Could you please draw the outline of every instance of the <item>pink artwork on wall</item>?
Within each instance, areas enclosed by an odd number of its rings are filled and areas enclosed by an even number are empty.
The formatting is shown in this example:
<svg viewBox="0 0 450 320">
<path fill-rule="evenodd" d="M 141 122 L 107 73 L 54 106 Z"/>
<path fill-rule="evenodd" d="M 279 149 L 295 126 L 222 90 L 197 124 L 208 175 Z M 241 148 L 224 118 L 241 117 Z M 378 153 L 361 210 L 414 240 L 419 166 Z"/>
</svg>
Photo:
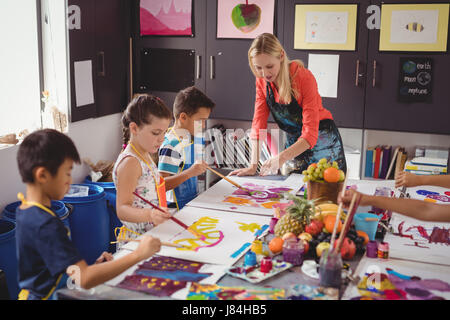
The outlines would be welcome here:
<svg viewBox="0 0 450 320">
<path fill-rule="evenodd" d="M 140 34 L 143 35 L 179 36 L 192 36 L 192 0 L 140 0 Z"/>
</svg>

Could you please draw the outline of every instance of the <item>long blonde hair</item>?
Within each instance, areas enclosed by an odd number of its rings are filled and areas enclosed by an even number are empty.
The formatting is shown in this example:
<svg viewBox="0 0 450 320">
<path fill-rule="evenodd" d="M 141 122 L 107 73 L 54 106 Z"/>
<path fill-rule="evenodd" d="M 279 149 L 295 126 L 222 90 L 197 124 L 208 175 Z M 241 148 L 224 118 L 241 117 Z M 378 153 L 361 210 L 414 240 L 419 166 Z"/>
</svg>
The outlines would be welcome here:
<svg viewBox="0 0 450 320">
<path fill-rule="evenodd" d="M 302 60 L 289 60 L 283 47 L 277 38 L 272 34 L 268 33 L 264 33 L 257 36 L 253 41 L 248 51 L 248 59 L 250 68 L 255 76 L 255 77 L 259 77 L 254 67 L 252 59 L 259 54 L 266 54 L 281 60 L 280 70 L 277 76 L 278 92 L 280 97 L 280 101 L 289 104 L 291 101 L 292 94 L 297 100 L 298 96 L 298 90 L 291 85 L 291 77 L 289 71 L 289 67 L 292 62 L 298 63 L 300 67 L 304 67 Z M 282 54 L 284 51 L 284 59 L 282 59 Z"/>
</svg>

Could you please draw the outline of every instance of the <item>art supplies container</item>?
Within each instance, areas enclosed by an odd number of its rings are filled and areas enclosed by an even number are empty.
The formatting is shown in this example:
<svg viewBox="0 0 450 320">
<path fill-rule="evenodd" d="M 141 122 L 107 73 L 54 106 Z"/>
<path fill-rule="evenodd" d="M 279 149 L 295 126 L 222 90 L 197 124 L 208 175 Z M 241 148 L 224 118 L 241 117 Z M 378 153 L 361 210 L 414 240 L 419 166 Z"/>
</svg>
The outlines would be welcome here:
<svg viewBox="0 0 450 320">
<path fill-rule="evenodd" d="M 92 264 L 103 252 L 108 250 L 110 239 L 110 216 L 106 206 L 106 196 L 103 188 L 95 185 L 86 184 L 89 190 L 88 196 L 74 197 L 64 197 L 62 201 L 71 204 L 74 208 L 69 217 L 71 229 L 71 234 L 72 240 L 79 251 L 82 257 L 86 260 L 88 264 Z"/>
<path fill-rule="evenodd" d="M 17 269 L 16 243 L 15 232 L 16 226 L 15 222 L 7 220 L 0 219 L 0 269 L 3 270 L 6 276 L 6 280 L 9 293 L 10 299 L 16 300 L 19 292 Z"/>
<path fill-rule="evenodd" d="M 255 253 L 257 255 L 261 255 L 263 250 L 262 241 L 260 240 L 254 240 L 251 245 L 251 251 Z"/>
<path fill-rule="evenodd" d="M 366 256 L 370 258 L 377 258 L 378 254 L 378 245 L 377 241 L 373 240 L 372 240 L 368 242 L 366 246 Z"/>
<path fill-rule="evenodd" d="M 369 240 L 375 240 L 375 237 L 378 225 L 380 218 L 378 215 L 369 213 L 359 213 L 355 214 L 353 219 L 355 224 L 355 227 L 356 231 L 362 231 L 366 233 L 369 237 Z"/>
<path fill-rule="evenodd" d="M 304 248 L 303 241 L 297 241 L 293 239 L 287 239 L 283 244 L 283 260 L 292 264 L 295 266 L 300 266 L 303 264 L 304 252 Z"/>
<path fill-rule="evenodd" d="M 341 192 L 344 184 L 343 182 L 339 182 L 333 183 L 326 182 L 308 181 L 307 184 L 307 199 L 310 200 L 317 199 L 316 204 L 324 203 L 325 202 L 330 201 L 333 203 L 337 203 L 338 194 Z"/>
<path fill-rule="evenodd" d="M 332 251 L 327 250 L 322 253 L 320 261 L 319 270 L 319 282 L 320 286 L 327 287 L 331 287 L 339 289 L 341 285 L 342 275 L 342 259 L 340 253 L 335 253 L 333 249 Z"/>
<path fill-rule="evenodd" d="M 254 252 L 250 251 L 249 251 L 245 254 L 244 259 L 244 265 L 247 267 L 253 266 L 257 264 L 256 254 Z"/>
<path fill-rule="evenodd" d="M 260 266 L 260 271 L 264 273 L 267 273 L 271 271 L 273 266 L 272 262 L 272 258 L 268 257 L 264 257 L 261 261 Z"/>
<path fill-rule="evenodd" d="M 390 197 L 391 195 L 391 189 L 387 187 L 376 187 L 376 189 L 374 195 L 377 196 Z M 386 210 L 372 206 L 371 209 L 375 214 L 381 214 Z"/>
<path fill-rule="evenodd" d="M 378 258 L 387 259 L 388 259 L 389 255 L 389 244 L 386 242 L 381 242 L 378 246 Z"/>
<path fill-rule="evenodd" d="M 87 176 L 84 181 L 85 184 L 91 184 L 99 186 L 103 188 L 106 194 L 106 205 L 109 212 L 110 218 L 110 242 L 116 241 L 114 231 L 117 227 L 121 227 L 123 225 L 121 221 L 117 218 L 116 202 L 116 188 L 114 182 L 92 182 L 92 178 L 89 176 Z M 113 253 L 116 251 L 116 243 L 110 244 L 109 251 Z"/>
</svg>

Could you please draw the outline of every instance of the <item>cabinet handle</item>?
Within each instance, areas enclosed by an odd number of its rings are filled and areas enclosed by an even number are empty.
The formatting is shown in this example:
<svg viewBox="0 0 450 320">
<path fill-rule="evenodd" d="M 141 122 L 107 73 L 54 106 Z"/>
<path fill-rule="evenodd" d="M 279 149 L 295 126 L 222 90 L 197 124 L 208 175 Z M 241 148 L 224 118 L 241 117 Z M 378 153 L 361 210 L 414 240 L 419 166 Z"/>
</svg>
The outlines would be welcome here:
<svg viewBox="0 0 450 320">
<path fill-rule="evenodd" d="M 105 64 L 104 53 L 105 52 L 101 51 L 97 53 L 98 63 L 98 71 L 97 75 L 100 76 L 104 77 L 105 75 Z"/>
<path fill-rule="evenodd" d="M 198 55 L 196 57 L 196 79 L 200 79 L 201 77 L 201 57 L 202 56 Z"/>
<path fill-rule="evenodd" d="M 359 73 L 360 61 L 359 58 L 356 62 L 356 71 L 355 82 L 355 86 L 358 87 L 359 85 Z"/>
<path fill-rule="evenodd" d="M 376 85 L 376 74 L 377 62 L 375 59 L 373 62 L 373 72 L 372 83 L 372 87 L 375 87 Z"/>
<path fill-rule="evenodd" d="M 214 56 L 210 56 L 210 78 L 211 80 L 215 78 L 215 58 Z"/>
</svg>

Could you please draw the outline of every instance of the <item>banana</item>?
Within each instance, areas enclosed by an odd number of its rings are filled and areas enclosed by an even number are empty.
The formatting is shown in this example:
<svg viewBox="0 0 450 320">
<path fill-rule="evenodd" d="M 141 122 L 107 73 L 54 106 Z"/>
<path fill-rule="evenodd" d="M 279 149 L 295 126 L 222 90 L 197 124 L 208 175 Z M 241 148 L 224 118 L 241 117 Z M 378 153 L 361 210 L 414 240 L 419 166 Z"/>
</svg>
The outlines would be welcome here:
<svg viewBox="0 0 450 320">
<path fill-rule="evenodd" d="M 323 204 L 316 205 L 315 208 L 324 211 L 337 211 L 339 206 L 337 204 L 331 203 L 321 203 Z"/>
</svg>

